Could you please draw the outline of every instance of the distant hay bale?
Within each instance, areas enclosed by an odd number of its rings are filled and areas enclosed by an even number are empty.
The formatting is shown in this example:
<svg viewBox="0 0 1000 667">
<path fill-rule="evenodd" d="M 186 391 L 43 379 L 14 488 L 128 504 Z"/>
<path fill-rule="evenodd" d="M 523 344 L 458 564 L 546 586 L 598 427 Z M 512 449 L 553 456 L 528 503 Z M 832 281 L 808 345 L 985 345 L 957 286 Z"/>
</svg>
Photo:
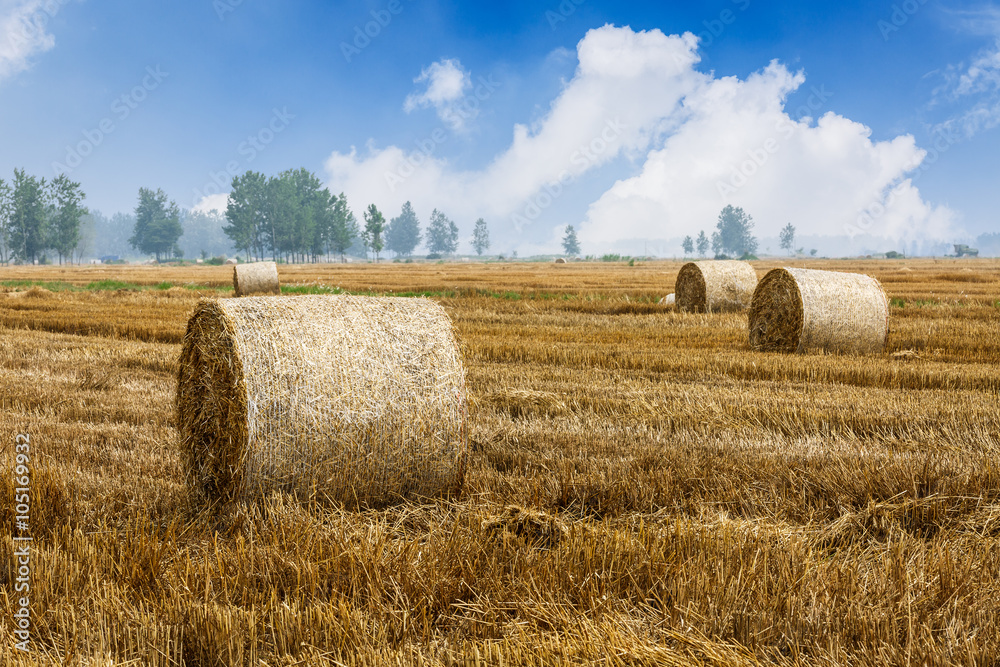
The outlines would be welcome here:
<svg viewBox="0 0 1000 667">
<path fill-rule="evenodd" d="M 755 291 L 749 315 L 749 334 L 751 348 L 762 351 L 802 352 L 809 349 L 850 353 L 880 353 L 885 349 L 888 333 L 889 303 L 881 284 L 875 279 L 866 275 L 784 267 L 767 272 Z"/>
<path fill-rule="evenodd" d="M 675 294 L 671 293 L 662 298 L 658 303 L 661 305 L 675 305 Z"/>
<path fill-rule="evenodd" d="M 275 262 L 259 262 L 234 266 L 233 281 L 236 296 L 243 296 L 273 294 L 280 294 L 280 286 L 277 269 Z"/>
<path fill-rule="evenodd" d="M 567 263 L 566 259 L 562 258 L 556 258 L 554 262 L 556 264 L 565 264 Z"/>
<path fill-rule="evenodd" d="M 757 285 L 757 274 L 748 262 L 731 260 L 705 261 L 687 263 L 680 269 L 675 286 L 676 302 L 678 309 L 684 312 L 702 313 L 711 312 L 736 312 L 746 310 L 750 305 L 753 293 Z"/>
<path fill-rule="evenodd" d="M 274 489 L 353 506 L 381 506 L 403 498 L 438 495 L 461 487 L 467 452 L 465 378 L 458 346 L 448 314 L 437 304 L 427 299 L 357 297 L 345 295 L 309 295 L 305 296 L 201 300 L 189 321 L 180 361 L 176 406 L 186 481 L 196 502 L 227 501 L 255 497 Z"/>
<path fill-rule="evenodd" d="M 227 265 L 237 265 L 239 261 L 235 258 L 230 258 L 225 260 L 224 264 Z"/>
</svg>

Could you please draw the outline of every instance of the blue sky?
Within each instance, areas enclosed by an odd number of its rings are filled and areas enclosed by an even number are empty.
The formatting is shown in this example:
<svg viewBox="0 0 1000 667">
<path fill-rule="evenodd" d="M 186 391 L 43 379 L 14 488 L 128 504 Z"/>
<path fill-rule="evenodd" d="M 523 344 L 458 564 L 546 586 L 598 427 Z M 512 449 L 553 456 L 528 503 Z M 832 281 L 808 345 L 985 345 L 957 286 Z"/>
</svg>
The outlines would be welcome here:
<svg viewBox="0 0 1000 667">
<path fill-rule="evenodd" d="M 996 158 L 1000 144 L 1000 8 L 985 2 L 886 2 L 803 3 L 748 0 L 682 3 L 601 1 L 468 3 L 398 0 L 351 3 L 256 0 L 181 0 L 172 3 L 78 0 L 0 0 L 0 177 L 8 178 L 16 166 L 47 178 L 63 170 L 83 185 L 89 205 L 106 213 L 133 208 L 139 187 L 161 187 L 183 207 L 223 205 L 227 169 L 269 173 L 305 166 L 347 197 L 356 214 L 373 201 L 391 215 L 409 198 L 425 223 L 433 207 L 442 208 L 467 233 L 480 215 L 491 225 L 497 250 L 554 251 L 566 223 L 578 227 L 586 252 L 650 250 L 673 255 L 680 237 L 713 227 L 718 210 L 728 203 L 745 206 L 765 238 L 790 221 L 804 234 L 838 236 L 855 243 L 919 248 L 999 230 Z"/>
</svg>

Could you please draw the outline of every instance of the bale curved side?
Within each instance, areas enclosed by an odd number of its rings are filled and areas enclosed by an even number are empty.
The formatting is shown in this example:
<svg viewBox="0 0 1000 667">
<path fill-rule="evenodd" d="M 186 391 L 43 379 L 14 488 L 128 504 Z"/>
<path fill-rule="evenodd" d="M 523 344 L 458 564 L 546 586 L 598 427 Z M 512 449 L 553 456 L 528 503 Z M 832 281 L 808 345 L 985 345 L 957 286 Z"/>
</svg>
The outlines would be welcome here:
<svg viewBox="0 0 1000 667">
<path fill-rule="evenodd" d="M 754 349 L 801 352 L 813 349 L 829 352 L 856 353 L 879 353 L 884 351 L 888 338 L 889 301 L 881 285 L 876 279 L 866 275 L 805 269 L 784 268 L 769 272 L 755 293 L 750 315 L 750 343 Z"/>
<path fill-rule="evenodd" d="M 280 284 L 277 269 L 275 262 L 258 262 L 256 263 L 238 265 L 234 266 L 233 283 L 236 296 L 242 296 L 272 294 L 280 294 Z"/>
<path fill-rule="evenodd" d="M 739 312 L 749 307 L 757 284 L 757 275 L 752 266 L 746 262 L 733 260 L 711 260 L 687 263 L 680 269 L 675 286 L 677 308 L 683 312 L 703 313 L 718 312 Z"/>
<path fill-rule="evenodd" d="M 277 489 L 354 506 L 380 506 L 407 497 L 440 495 L 461 486 L 467 450 L 465 375 L 450 319 L 438 304 L 425 299 L 336 296 L 252 297 L 202 303 L 189 324 L 179 377 L 178 408 L 187 477 L 194 491 L 210 500 L 246 497 Z M 199 323 L 202 312 L 218 313 L 209 327 Z"/>
</svg>

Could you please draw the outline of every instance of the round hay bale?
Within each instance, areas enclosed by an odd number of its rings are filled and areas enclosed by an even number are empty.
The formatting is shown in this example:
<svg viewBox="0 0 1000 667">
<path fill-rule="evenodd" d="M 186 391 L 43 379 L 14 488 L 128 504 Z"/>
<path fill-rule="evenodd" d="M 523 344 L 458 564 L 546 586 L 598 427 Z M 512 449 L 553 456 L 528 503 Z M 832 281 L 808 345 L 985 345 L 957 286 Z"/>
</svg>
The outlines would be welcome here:
<svg viewBox="0 0 1000 667">
<path fill-rule="evenodd" d="M 275 262 L 259 262 L 234 266 L 233 283 L 236 296 L 242 296 L 272 294 L 280 294 L 280 286 L 277 269 Z"/>
<path fill-rule="evenodd" d="M 446 494 L 462 485 L 467 452 L 466 411 L 467 400 L 463 366 L 450 319 L 441 306 L 427 299 L 357 297 L 345 295 L 310 295 L 304 296 L 201 300 L 189 321 L 180 361 L 176 406 L 186 481 L 196 502 L 228 501 L 258 496 L 275 488 L 301 497 L 365 507 L 382 506 L 406 498 Z"/>
<path fill-rule="evenodd" d="M 755 290 L 749 316 L 749 335 L 751 347 L 756 350 L 794 352 L 816 349 L 829 352 L 862 353 L 881 353 L 885 348 L 888 336 L 889 302 L 880 282 L 868 275 L 782 267 L 768 272 Z"/>
<path fill-rule="evenodd" d="M 554 262 L 556 264 L 566 264 L 567 262 L 565 258 L 556 258 Z"/>
<path fill-rule="evenodd" d="M 235 258 L 230 258 L 225 260 L 224 264 L 227 265 L 237 265 L 239 261 Z"/>
<path fill-rule="evenodd" d="M 722 312 L 738 312 L 749 308 L 757 282 L 757 275 L 750 263 L 734 260 L 711 260 L 687 263 L 680 270 L 675 285 L 676 303 L 679 310 L 683 312 L 701 313 Z"/>
<path fill-rule="evenodd" d="M 675 305 L 675 294 L 671 293 L 662 298 L 658 303 L 661 305 Z"/>
</svg>

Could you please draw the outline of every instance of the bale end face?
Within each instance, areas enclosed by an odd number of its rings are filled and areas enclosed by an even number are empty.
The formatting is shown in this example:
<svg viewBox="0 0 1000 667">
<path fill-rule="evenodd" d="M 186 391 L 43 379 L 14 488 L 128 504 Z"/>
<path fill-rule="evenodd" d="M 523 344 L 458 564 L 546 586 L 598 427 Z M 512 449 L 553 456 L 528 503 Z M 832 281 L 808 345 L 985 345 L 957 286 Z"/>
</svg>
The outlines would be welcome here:
<svg viewBox="0 0 1000 667">
<path fill-rule="evenodd" d="M 802 298 L 796 280 L 784 269 L 776 269 L 767 273 L 758 285 L 754 293 L 749 314 L 749 334 L 750 344 L 753 350 L 775 352 L 796 352 L 801 335 L 803 322 Z"/>
<path fill-rule="evenodd" d="M 186 483 L 197 503 L 234 500 L 242 491 L 244 464 L 248 443 L 247 390 L 231 324 L 217 300 L 201 300 L 189 321 L 179 364 L 176 404 L 177 422 L 181 437 L 181 451 Z"/>
</svg>

